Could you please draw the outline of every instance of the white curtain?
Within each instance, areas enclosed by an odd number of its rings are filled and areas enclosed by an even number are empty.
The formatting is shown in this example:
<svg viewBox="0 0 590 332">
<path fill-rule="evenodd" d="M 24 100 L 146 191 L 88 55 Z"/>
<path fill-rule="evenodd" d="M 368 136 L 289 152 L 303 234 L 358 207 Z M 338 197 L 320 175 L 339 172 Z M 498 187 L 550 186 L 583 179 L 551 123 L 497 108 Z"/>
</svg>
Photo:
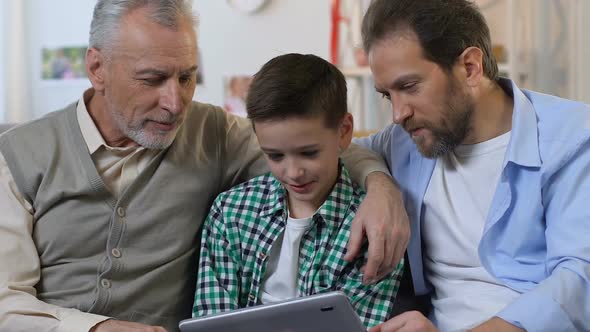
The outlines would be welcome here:
<svg viewBox="0 0 590 332">
<path fill-rule="evenodd" d="M 0 122 L 21 122 L 30 119 L 32 113 L 31 104 L 32 94 L 30 80 L 30 66 L 26 60 L 30 58 L 27 52 L 26 15 L 26 2 L 13 0 L 0 0 L 0 20 L 2 23 L 0 30 L 1 53 L 0 76 L 0 99 L 1 103 L 0 110 Z"/>
<path fill-rule="evenodd" d="M 5 63 L 5 58 L 4 54 L 6 49 L 5 38 L 5 27 L 6 23 L 5 16 L 5 1 L 1 0 L 0 3 L 0 122 L 3 122 L 5 119 L 5 109 L 6 105 L 5 92 L 5 85 L 4 81 L 5 75 L 4 71 Z"/>
</svg>

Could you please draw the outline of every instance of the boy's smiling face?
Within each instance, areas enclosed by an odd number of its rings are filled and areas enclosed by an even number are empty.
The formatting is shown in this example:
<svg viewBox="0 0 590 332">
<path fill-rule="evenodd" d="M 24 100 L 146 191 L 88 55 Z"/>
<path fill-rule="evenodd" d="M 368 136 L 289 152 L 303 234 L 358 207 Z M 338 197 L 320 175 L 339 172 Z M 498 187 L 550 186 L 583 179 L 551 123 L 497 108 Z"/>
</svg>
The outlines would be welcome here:
<svg viewBox="0 0 590 332">
<path fill-rule="evenodd" d="M 288 192 L 289 211 L 291 216 L 297 218 L 309 217 L 321 206 L 331 191 L 337 179 L 339 171 L 338 163 L 340 152 L 348 147 L 352 138 L 353 122 L 352 117 L 348 112 L 338 128 L 326 128 L 324 116 L 306 117 L 295 117 L 266 121 L 256 121 L 254 124 L 259 143 L 266 156 L 269 167 L 273 175 L 281 182 Z"/>
</svg>

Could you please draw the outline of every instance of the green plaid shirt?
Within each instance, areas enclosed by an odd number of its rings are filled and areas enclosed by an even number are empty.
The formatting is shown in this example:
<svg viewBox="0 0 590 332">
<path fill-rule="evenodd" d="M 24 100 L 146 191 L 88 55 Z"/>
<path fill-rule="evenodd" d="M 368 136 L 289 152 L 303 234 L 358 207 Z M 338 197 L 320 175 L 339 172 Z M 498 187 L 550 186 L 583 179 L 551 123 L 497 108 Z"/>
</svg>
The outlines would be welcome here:
<svg viewBox="0 0 590 332">
<path fill-rule="evenodd" d="M 287 217 L 286 192 L 278 180 L 268 173 L 253 179 L 219 195 L 215 201 L 203 227 L 201 253 L 193 316 L 202 316 L 260 304 L 260 291 L 272 245 L 285 230 Z M 403 268 L 403 262 L 389 275 L 376 284 L 366 286 L 362 284 L 362 274 L 359 270 L 366 260 L 366 255 L 351 263 L 344 260 L 351 222 L 364 195 L 361 189 L 353 185 L 345 168 L 341 166 L 340 176 L 328 198 L 313 216 L 312 226 L 301 239 L 298 278 L 298 297 L 337 290 L 345 293 L 366 327 L 371 327 L 388 319 L 397 293 Z"/>
</svg>

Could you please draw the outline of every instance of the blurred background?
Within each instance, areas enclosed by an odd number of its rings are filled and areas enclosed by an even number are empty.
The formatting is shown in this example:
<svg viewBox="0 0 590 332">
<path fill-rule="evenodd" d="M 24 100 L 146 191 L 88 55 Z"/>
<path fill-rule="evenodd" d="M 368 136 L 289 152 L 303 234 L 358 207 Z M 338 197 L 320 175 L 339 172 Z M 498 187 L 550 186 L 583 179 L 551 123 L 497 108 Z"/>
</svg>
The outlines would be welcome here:
<svg viewBox="0 0 590 332">
<path fill-rule="evenodd" d="M 247 91 L 248 77 L 255 73 L 270 58 L 287 52 L 312 53 L 338 64 L 348 79 L 350 109 L 355 116 L 357 131 L 362 132 L 377 131 L 392 121 L 388 107 L 374 91 L 370 72 L 366 66 L 366 60 L 360 49 L 360 20 L 371 0 L 194 0 L 194 8 L 200 19 L 199 33 L 200 73 L 194 99 L 222 106 L 233 112 L 241 106 L 239 100 L 248 92 L 238 91 L 230 84 L 240 77 Z M 20 122 L 29 120 L 62 107 L 78 99 L 81 93 L 90 86 L 84 74 L 83 57 L 88 41 L 89 24 L 95 0 L 0 0 L 0 122 Z M 590 103 L 590 64 L 585 60 L 590 59 L 590 37 L 583 31 L 590 31 L 590 0 L 476 0 L 476 4 L 481 8 L 491 29 L 494 51 L 500 62 L 502 75 L 512 78 L 523 87 Z"/>
</svg>

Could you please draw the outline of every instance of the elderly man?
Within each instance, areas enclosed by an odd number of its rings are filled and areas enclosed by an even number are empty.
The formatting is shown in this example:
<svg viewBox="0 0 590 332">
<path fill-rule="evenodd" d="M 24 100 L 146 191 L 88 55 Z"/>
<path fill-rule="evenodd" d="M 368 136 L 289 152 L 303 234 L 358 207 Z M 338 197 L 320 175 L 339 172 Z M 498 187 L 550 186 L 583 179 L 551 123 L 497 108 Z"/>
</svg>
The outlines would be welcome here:
<svg viewBox="0 0 590 332">
<path fill-rule="evenodd" d="M 484 18 L 472 2 L 465 0 L 374 0 L 363 21 L 363 39 L 377 90 L 391 101 L 394 123 L 383 131 L 360 142 L 389 158 L 392 175 L 399 183 L 411 221 L 412 235 L 408 251 L 416 293 L 423 294 L 431 292 L 433 310 L 428 319 L 418 312 L 403 313 L 371 331 L 548 331 L 590 331 L 590 244 L 588 237 L 590 214 L 587 206 L 590 196 L 590 106 L 581 103 L 521 89 L 513 81 L 498 77 L 498 68 L 491 49 L 490 34 Z"/>
<path fill-rule="evenodd" d="M 77 103 L 0 135 L 0 209 L 3 215 L 0 225 L 0 238 L 3 248 L 0 265 L 0 331 L 149 331 L 176 330 L 179 319 L 190 317 L 195 285 L 199 229 L 211 203 L 218 193 L 242 181 L 266 171 L 263 158 L 248 122 L 229 115 L 219 108 L 191 101 L 194 92 L 197 63 L 195 24 L 189 1 L 99 0 L 95 6 L 85 66 L 92 86 Z M 367 181 L 368 197 L 359 212 L 348 254 L 350 259 L 359 250 L 364 232 L 369 235 L 371 257 L 365 271 L 367 281 L 392 269 L 402 256 L 409 235 L 403 207 L 396 208 L 399 194 L 388 177 L 379 172 L 367 173 L 382 166 L 371 154 L 358 151 L 344 159 L 356 174 L 356 180 Z M 369 210 L 381 215 L 368 217 Z"/>
</svg>

